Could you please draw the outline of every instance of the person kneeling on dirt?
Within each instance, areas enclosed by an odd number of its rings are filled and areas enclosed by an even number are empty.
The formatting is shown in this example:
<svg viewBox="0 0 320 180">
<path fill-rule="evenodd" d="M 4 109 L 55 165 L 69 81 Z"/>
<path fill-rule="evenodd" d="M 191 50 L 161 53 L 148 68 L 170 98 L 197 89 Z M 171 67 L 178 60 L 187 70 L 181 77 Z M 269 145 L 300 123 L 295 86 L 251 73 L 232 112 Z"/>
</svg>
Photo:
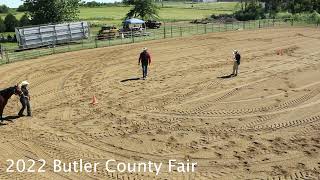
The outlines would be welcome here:
<svg viewBox="0 0 320 180">
<path fill-rule="evenodd" d="M 26 107 L 27 107 L 27 116 L 31 116 L 31 112 L 30 101 L 29 103 L 30 99 L 29 92 L 27 88 L 27 86 L 30 84 L 26 81 L 24 81 L 19 85 L 21 86 L 21 90 L 22 92 L 20 96 L 20 101 L 22 105 L 22 107 L 18 114 L 20 116 L 24 116 L 23 113 Z"/>
<path fill-rule="evenodd" d="M 233 73 L 231 75 L 237 76 L 238 74 L 238 70 L 240 63 L 241 57 L 240 53 L 236 50 L 233 51 L 234 56 L 234 60 Z"/>
<path fill-rule="evenodd" d="M 147 48 L 143 48 L 143 52 L 140 53 L 140 55 L 138 64 L 139 66 L 141 62 L 142 65 L 143 77 L 144 80 L 147 77 L 148 65 L 152 64 L 151 63 L 151 57 L 149 53 L 147 52 Z"/>
</svg>

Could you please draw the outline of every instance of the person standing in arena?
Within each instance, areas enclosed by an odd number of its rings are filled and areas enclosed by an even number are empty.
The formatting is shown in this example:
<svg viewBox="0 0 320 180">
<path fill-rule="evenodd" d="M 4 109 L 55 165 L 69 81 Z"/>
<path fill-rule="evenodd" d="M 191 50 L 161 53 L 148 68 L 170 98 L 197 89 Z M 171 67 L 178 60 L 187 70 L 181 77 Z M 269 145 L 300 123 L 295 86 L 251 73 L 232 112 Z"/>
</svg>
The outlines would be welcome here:
<svg viewBox="0 0 320 180">
<path fill-rule="evenodd" d="M 140 54 L 138 65 L 140 65 L 141 62 L 143 74 L 143 79 L 145 80 L 148 74 L 147 75 L 148 69 L 148 65 L 152 64 L 151 63 L 151 57 L 149 53 L 147 52 L 147 48 L 143 48 L 143 50 Z"/>
<path fill-rule="evenodd" d="M 238 69 L 240 64 L 241 56 L 238 50 L 234 50 L 233 52 L 234 56 L 234 60 L 233 73 L 230 75 L 237 76 L 238 74 Z"/>
<path fill-rule="evenodd" d="M 29 100 L 30 102 L 30 97 L 29 92 L 27 88 L 27 86 L 30 84 L 26 81 L 22 81 L 20 85 L 22 93 L 21 93 L 20 97 L 20 101 L 22 105 L 22 107 L 18 114 L 19 116 L 23 116 L 23 113 L 26 107 L 27 107 L 27 116 L 31 116 L 31 109 L 30 104 Z"/>
</svg>

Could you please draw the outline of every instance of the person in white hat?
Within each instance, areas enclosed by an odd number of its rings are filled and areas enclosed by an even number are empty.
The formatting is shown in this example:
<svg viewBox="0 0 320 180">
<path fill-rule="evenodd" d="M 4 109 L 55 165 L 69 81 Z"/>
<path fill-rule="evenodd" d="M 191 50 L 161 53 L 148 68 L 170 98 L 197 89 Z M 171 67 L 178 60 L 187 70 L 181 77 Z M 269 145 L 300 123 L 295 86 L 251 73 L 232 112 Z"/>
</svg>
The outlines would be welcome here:
<svg viewBox="0 0 320 180">
<path fill-rule="evenodd" d="M 147 48 L 145 48 L 147 47 L 143 48 L 143 52 L 140 53 L 138 65 L 140 65 L 140 63 L 142 64 L 143 78 L 145 80 L 148 74 L 147 73 L 148 69 L 148 65 L 152 64 L 151 63 L 151 57 L 149 53 L 147 52 Z"/>
<path fill-rule="evenodd" d="M 241 56 L 238 50 L 233 50 L 234 58 L 233 73 L 230 75 L 236 76 L 238 75 L 238 71 L 240 63 L 241 57 Z"/>
<path fill-rule="evenodd" d="M 22 107 L 18 114 L 19 116 L 23 116 L 23 113 L 26 107 L 27 107 L 27 116 L 31 116 L 31 109 L 30 104 L 29 100 L 30 102 L 30 97 L 29 92 L 27 88 L 27 86 L 30 84 L 26 81 L 22 81 L 20 84 L 20 87 L 22 92 L 20 96 L 20 101 L 22 105 Z"/>
</svg>

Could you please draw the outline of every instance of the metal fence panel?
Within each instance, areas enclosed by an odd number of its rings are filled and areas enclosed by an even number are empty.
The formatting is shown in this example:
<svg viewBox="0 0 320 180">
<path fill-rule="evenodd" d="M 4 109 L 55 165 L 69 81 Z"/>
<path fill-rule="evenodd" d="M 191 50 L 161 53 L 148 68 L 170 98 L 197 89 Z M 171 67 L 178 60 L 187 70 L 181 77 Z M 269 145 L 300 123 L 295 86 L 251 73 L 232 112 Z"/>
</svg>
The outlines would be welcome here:
<svg viewBox="0 0 320 180">
<path fill-rule="evenodd" d="M 31 48 L 35 48 L 53 44 L 57 44 L 84 39 L 89 38 L 89 27 L 87 22 L 74 22 L 72 23 L 59 24 L 51 25 L 41 25 L 33 27 L 28 27 L 16 28 L 16 35 L 19 46 L 19 48 L 26 49 Z"/>
</svg>

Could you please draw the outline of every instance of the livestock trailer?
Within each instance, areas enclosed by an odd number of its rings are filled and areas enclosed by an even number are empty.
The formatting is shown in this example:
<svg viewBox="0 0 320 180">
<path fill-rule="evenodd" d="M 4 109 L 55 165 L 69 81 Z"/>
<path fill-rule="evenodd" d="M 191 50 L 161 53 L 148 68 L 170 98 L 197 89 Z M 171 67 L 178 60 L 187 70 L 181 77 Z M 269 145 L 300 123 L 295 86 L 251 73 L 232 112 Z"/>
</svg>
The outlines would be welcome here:
<svg viewBox="0 0 320 180">
<path fill-rule="evenodd" d="M 87 22 L 70 22 L 72 23 L 40 25 L 25 27 L 19 27 L 15 29 L 16 36 L 19 47 L 20 50 L 26 49 L 35 48 L 60 44 L 72 42 L 80 40 L 89 38 L 89 26 Z"/>
</svg>

